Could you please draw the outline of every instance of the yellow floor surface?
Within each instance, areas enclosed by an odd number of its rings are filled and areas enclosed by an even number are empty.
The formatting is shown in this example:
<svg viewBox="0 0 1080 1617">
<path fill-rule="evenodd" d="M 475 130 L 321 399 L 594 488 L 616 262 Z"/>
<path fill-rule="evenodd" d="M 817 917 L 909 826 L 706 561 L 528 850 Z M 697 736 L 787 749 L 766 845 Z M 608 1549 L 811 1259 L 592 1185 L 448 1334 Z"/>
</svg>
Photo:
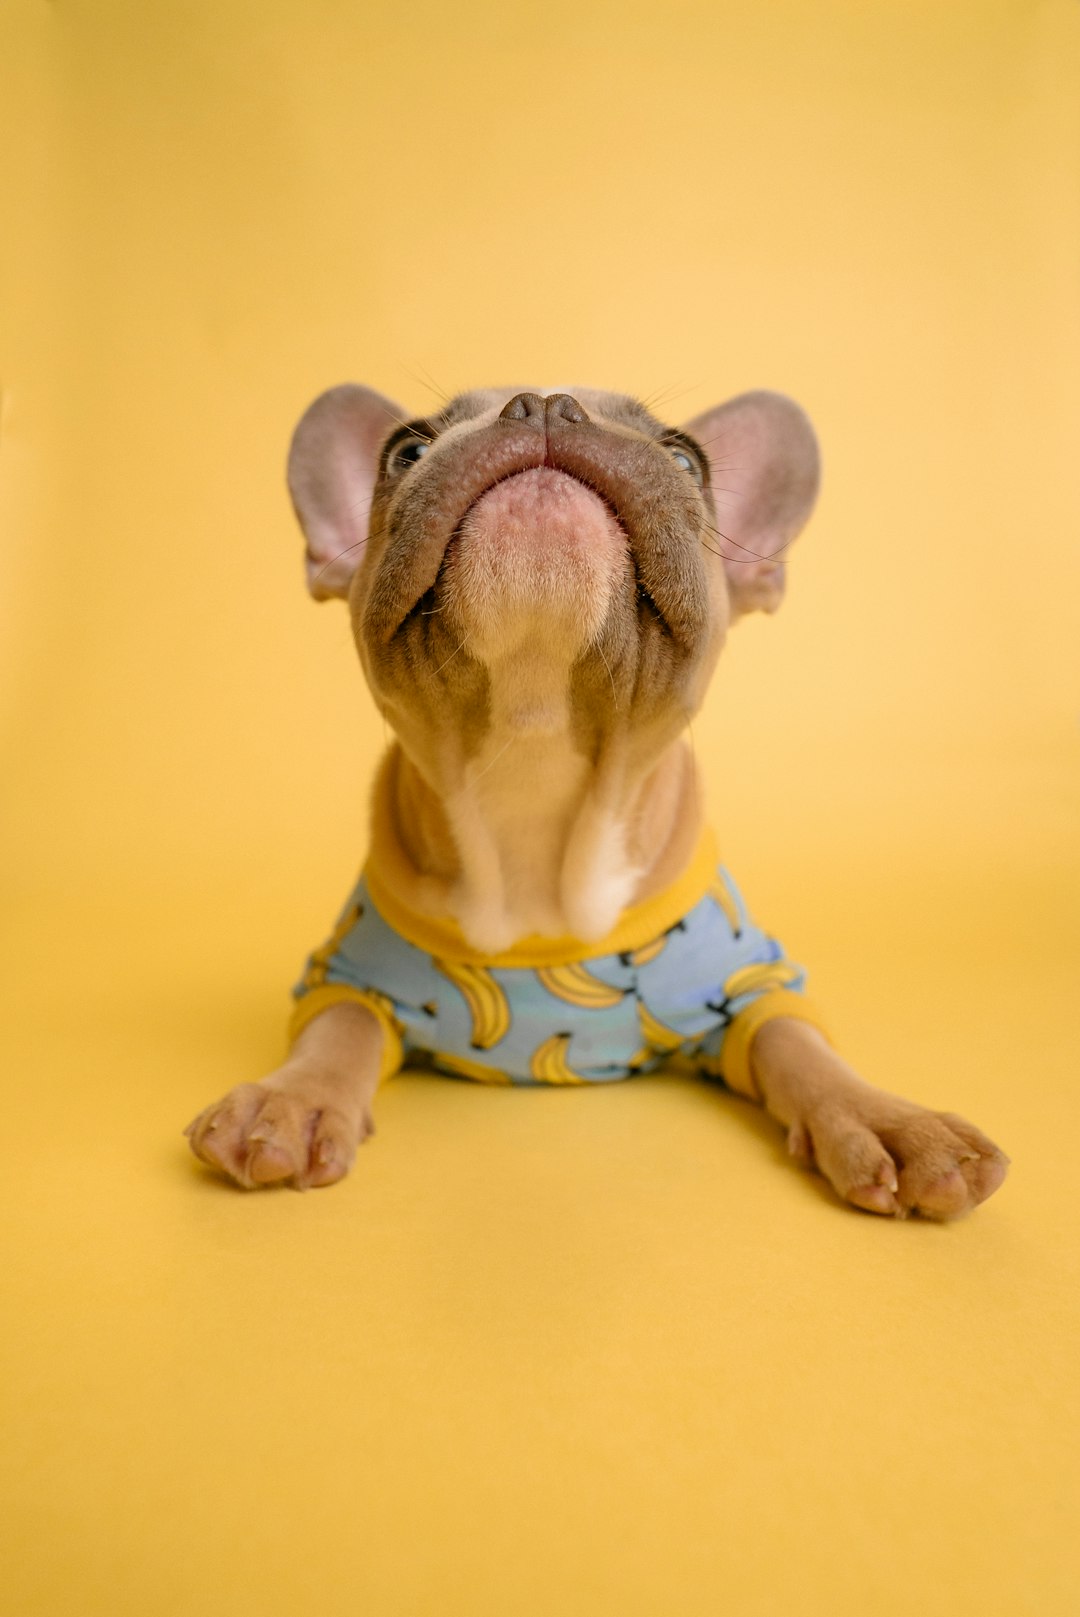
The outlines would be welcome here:
<svg viewBox="0 0 1080 1617">
<path fill-rule="evenodd" d="M 1080 1129 L 1080 552 L 1075 453 L 1080 437 L 1080 8 L 1070 0 L 746 0 L 346 3 L 329 0 L 8 0 L 0 9 L 3 246 L 0 250 L 0 835 L 3 1191 L 0 1203 L 0 1607 L 17 1617 L 1073 1617 L 1080 1609 L 1080 1249 L 1072 1159 Z M 778 1131 L 737 1097 L 672 1076 L 583 1091 L 506 1091 L 406 1074 L 387 1086 L 355 1174 L 334 1190 L 243 1195 L 192 1160 L 180 1129 L 210 1099 L 278 1059 L 290 983 L 331 922 L 363 853 L 365 792 L 385 737 L 360 681 L 343 611 L 308 603 L 281 472 L 290 428 L 319 389 L 350 376 L 425 409 L 439 387 L 510 382 L 627 387 L 676 422 L 747 386 L 779 386 L 805 402 L 825 447 L 823 501 L 793 557 L 783 611 L 737 627 L 693 736 L 725 857 L 758 916 L 802 963 L 845 1053 L 881 1085 L 971 1115 L 1014 1159 L 1007 1186 L 971 1219 L 951 1228 L 858 1215 L 786 1160 Z"/>
<path fill-rule="evenodd" d="M 826 927 L 815 938 L 819 975 L 849 985 L 831 997 L 866 1068 L 921 1097 L 967 1110 L 1004 1142 L 1016 1161 L 1007 1187 L 971 1220 L 952 1227 L 884 1222 L 842 1209 L 818 1181 L 789 1167 L 773 1128 L 739 1099 L 680 1079 L 652 1078 L 594 1091 L 503 1091 L 416 1075 L 396 1078 L 380 1097 L 377 1132 L 350 1179 L 330 1192 L 246 1194 L 221 1186 L 188 1157 L 178 1127 L 213 1093 L 275 1058 L 277 1009 L 264 946 L 246 970 L 226 965 L 252 923 L 239 896 L 205 952 L 206 911 L 173 899 L 167 936 L 135 951 L 131 925 L 152 912 L 77 909 L 67 923 L 90 948 L 79 984 L 58 984 L 60 941 L 47 915 L 25 916 L 15 961 L 20 1012 L 6 1115 L 5 1271 L 5 1582 L 14 1612 L 116 1617 L 257 1611 L 404 1614 L 771 1612 L 1070 1613 L 1076 1604 L 1078 1254 L 1071 1165 L 1079 1119 L 1072 1003 L 1078 962 L 1043 943 L 1061 932 L 1060 890 L 935 888 L 965 916 L 925 948 L 917 905 L 885 877 L 851 901 L 852 917 L 890 932 L 876 968 Z"/>
</svg>

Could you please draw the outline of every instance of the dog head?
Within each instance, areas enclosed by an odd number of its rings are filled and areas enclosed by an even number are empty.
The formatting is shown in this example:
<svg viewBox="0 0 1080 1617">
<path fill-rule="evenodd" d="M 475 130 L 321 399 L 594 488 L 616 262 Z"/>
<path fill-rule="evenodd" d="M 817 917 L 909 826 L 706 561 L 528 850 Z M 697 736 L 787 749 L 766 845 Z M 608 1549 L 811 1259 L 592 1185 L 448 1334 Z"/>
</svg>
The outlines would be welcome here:
<svg viewBox="0 0 1080 1617">
<path fill-rule="evenodd" d="M 643 757 L 660 751 L 699 706 L 729 625 L 746 611 L 775 611 L 784 593 L 786 550 L 811 513 L 820 466 L 814 433 L 799 406 L 775 392 L 746 393 L 673 429 L 630 396 L 582 389 L 549 393 L 507 388 L 463 393 L 434 414 L 411 420 L 393 403 L 364 386 L 343 385 L 316 398 L 295 430 L 287 466 L 291 495 L 307 541 L 307 582 L 315 598 L 346 597 L 360 656 L 377 701 L 412 756 L 477 753 L 497 716 L 515 733 L 568 731 L 577 750 L 595 763 L 619 737 Z"/>
</svg>

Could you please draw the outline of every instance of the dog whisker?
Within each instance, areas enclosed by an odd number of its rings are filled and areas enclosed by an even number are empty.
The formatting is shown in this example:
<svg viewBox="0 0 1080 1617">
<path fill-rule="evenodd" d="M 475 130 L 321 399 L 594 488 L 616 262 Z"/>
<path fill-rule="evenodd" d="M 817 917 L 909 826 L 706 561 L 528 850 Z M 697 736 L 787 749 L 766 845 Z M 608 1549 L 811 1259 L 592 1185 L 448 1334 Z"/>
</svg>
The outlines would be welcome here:
<svg viewBox="0 0 1080 1617">
<path fill-rule="evenodd" d="M 794 542 L 790 539 L 772 552 L 760 553 L 727 535 L 710 523 L 706 522 L 702 525 L 717 538 L 745 552 L 745 557 L 728 556 L 723 550 L 713 552 L 723 556 L 724 560 L 732 562 L 743 562 L 750 564 L 765 562 L 780 557 Z"/>
<path fill-rule="evenodd" d="M 472 784 L 476 784 L 499 760 L 518 737 L 512 734 L 499 751 L 479 773 L 473 779 Z"/>
<path fill-rule="evenodd" d="M 439 667 L 434 670 L 435 675 L 439 673 L 465 648 L 468 643 L 468 636 L 467 636 L 461 643 Z"/>
<path fill-rule="evenodd" d="M 331 567 L 343 557 L 349 555 L 352 551 L 362 548 L 368 541 L 363 539 L 350 546 L 344 548 L 329 559 L 313 576 L 312 582 L 316 581 Z"/>
<path fill-rule="evenodd" d="M 596 648 L 608 674 L 611 685 L 613 696 L 613 704 L 615 713 L 619 711 L 619 706 L 615 684 L 612 672 L 601 643 L 598 639 L 596 642 Z"/>
<path fill-rule="evenodd" d="M 416 370 L 399 360 L 402 369 L 421 385 L 429 388 L 444 405 L 451 404 L 451 395 L 444 390 L 435 380 L 431 374 L 423 365 L 418 365 Z"/>
</svg>

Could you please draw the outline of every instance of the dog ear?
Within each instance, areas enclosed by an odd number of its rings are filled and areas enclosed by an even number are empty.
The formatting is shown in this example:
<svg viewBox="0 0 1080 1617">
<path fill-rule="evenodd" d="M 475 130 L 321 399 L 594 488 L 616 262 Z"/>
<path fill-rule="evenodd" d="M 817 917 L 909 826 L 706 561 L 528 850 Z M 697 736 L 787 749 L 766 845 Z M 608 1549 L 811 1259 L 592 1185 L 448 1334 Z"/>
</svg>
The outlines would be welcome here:
<svg viewBox="0 0 1080 1617">
<path fill-rule="evenodd" d="M 308 589 L 317 601 L 347 595 L 368 535 L 368 524 L 381 444 L 403 416 L 398 406 L 370 388 L 344 383 L 321 394 L 307 409 L 294 431 L 288 456 L 287 479 L 293 506 L 307 541 L 305 560 Z"/>
<path fill-rule="evenodd" d="M 756 609 L 772 614 L 780 605 L 785 589 L 787 549 L 809 519 L 820 482 L 820 457 L 816 438 L 808 417 L 792 399 L 766 390 L 741 394 L 687 422 L 685 430 L 701 444 L 709 458 L 716 513 L 715 547 L 723 553 L 733 619 Z"/>
</svg>

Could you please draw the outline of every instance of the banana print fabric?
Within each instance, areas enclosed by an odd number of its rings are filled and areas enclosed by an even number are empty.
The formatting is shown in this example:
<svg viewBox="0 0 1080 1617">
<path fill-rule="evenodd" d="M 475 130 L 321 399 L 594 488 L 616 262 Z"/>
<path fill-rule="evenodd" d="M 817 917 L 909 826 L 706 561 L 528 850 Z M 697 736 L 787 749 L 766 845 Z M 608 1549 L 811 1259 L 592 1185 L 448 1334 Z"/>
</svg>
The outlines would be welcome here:
<svg viewBox="0 0 1080 1617">
<path fill-rule="evenodd" d="M 387 1033 L 383 1077 L 406 1063 L 480 1081 L 520 1084 L 575 1084 L 611 1081 L 654 1071 L 677 1053 L 744 1094 L 756 1094 L 748 1053 L 754 1031 L 774 1015 L 794 1017 L 822 1026 L 804 995 L 804 971 L 786 959 L 779 944 L 754 924 L 728 873 L 721 865 L 699 903 L 662 934 L 636 948 L 555 965 L 481 965 L 436 956 L 407 940 L 383 919 L 362 876 L 328 942 L 310 956 L 303 976 L 294 989 L 293 1036 L 328 1004 L 353 999 L 373 1009 Z"/>
</svg>

